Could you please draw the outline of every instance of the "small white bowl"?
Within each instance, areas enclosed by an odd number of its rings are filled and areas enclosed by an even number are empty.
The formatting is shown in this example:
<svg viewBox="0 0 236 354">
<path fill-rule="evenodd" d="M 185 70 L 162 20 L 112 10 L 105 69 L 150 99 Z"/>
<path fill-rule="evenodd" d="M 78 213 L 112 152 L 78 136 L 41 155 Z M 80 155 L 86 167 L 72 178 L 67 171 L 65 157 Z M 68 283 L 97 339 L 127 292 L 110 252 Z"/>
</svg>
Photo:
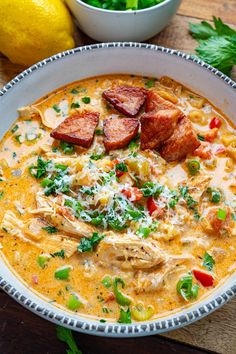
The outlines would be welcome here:
<svg viewBox="0 0 236 354">
<path fill-rule="evenodd" d="M 100 9 L 89 5 L 80 0 L 65 0 L 68 6 L 75 17 L 81 30 L 90 37 L 96 40 L 105 42 L 110 41 L 143 41 L 152 37 L 161 31 L 170 21 L 176 12 L 180 4 L 181 0 L 167 0 L 155 6 L 146 9 L 133 11 L 132 10 L 124 11 L 117 11 Z"/>
</svg>

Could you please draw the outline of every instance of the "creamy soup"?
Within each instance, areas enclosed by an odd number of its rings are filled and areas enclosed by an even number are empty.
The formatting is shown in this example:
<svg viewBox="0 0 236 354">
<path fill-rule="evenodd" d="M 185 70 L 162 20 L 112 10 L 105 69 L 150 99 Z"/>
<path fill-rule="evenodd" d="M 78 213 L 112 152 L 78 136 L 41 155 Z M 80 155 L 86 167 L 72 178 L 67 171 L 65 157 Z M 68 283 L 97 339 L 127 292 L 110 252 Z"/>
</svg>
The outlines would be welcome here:
<svg viewBox="0 0 236 354">
<path fill-rule="evenodd" d="M 27 285 L 46 299 L 71 311 L 91 316 L 103 322 L 112 320 L 122 323 L 152 319 L 183 308 L 206 296 L 236 269 L 236 183 L 235 179 L 236 145 L 235 128 L 230 120 L 208 101 L 167 77 L 155 79 L 130 75 L 111 75 L 92 78 L 70 84 L 49 94 L 30 106 L 19 108 L 19 117 L 3 138 L 0 147 L 0 213 L 1 227 L 0 238 L 1 252 L 14 270 Z"/>
</svg>

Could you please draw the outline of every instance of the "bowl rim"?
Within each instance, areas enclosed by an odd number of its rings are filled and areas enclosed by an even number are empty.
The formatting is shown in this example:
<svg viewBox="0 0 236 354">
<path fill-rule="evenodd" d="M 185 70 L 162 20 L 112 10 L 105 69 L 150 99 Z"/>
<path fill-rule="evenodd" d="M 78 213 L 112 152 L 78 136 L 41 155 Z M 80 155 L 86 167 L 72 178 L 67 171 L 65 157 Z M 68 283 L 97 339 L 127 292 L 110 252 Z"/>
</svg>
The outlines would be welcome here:
<svg viewBox="0 0 236 354">
<path fill-rule="evenodd" d="M 58 315 L 56 306 L 53 310 L 47 308 L 47 306 L 43 307 L 38 304 L 24 295 L 5 279 L 0 274 L 0 288 L 20 304 L 37 315 L 54 323 L 83 333 L 100 336 L 114 337 L 119 338 L 144 336 L 156 334 L 165 332 L 182 327 L 186 325 L 194 322 L 206 316 L 223 305 L 236 295 L 236 282 L 231 283 L 227 288 L 210 300 L 206 299 L 205 304 L 200 305 L 194 310 L 190 307 L 185 314 L 174 313 L 169 319 L 158 318 L 147 322 L 135 322 L 131 324 L 126 324 L 112 323 L 108 322 L 104 323 L 90 319 L 82 318 L 73 314 L 66 316 Z M 234 81 L 218 70 L 195 56 L 176 50 L 151 44 L 131 42 L 112 42 L 108 43 L 101 43 L 79 47 L 62 52 L 47 58 L 33 65 L 22 72 L 0 89 L 0 103 L 3 96 L 9 92 L 13 87 L 35 71 L 58 60 L 62 60 L 68 56 L 72 56 L 87 51 L 93 51 L 111 48 L 134 48 L 150 50 L 156 52 L 161 52 L 165 54 L 178 57 L 186 61 L 190 61 L 208 71 L 222 80 L 236 92 L 236 83 Z M 12 274 L 12 270 L 8 267 L 9 270 Z"/>
<path fill-rule="evenodd" d="M 146 9 L 134 10 L 111 10 L 100 8 L 90 5 L 86 3 L 82 0 L 72 0 L 84 7 L 94 11 L 97 12 L 103 13 L 118 14 L 124 14 L 125 16 L 130 15 L 134 15 L 151 11 L 152 10 L 154 10 L 158 8 L 164 7 L 169 3 L 176 1 L 176 0 L 165 0 L 162 2 L 151 7 L 145 8 Z M 182 0 L 177 0 L 179 1 L 181 1 Z"/>
</svg>

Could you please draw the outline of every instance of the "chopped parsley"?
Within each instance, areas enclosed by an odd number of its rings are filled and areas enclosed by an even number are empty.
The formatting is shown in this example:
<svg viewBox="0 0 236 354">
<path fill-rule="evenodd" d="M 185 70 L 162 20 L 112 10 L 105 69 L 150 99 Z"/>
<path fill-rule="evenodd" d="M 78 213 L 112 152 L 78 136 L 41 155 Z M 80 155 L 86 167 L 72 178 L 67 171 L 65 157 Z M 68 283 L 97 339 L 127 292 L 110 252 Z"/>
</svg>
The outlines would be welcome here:
<svg viewBox="0 0 236 354">
<path fill-rule="evenodd" d="M 128 172 L 128 168 L 126 164 L 123 162 L 119 162 L 121 163 L 117 163 L 115 166 L 115 170 L 121 172 Z"/>
<path fill-rule="evenodd" d="M 163 190 L 163 186 L 156 184 L 152 182 L 148 182 L 144 183 L 141 189 L 142 192 L 144 197 L 154 196 L 156 197 L 160 195 Z"/>
<path fill-rule="evenodd" d="M 92 154 L 91 156 L 90 154 L 90 159 L 91 159 L 96 161 L 103 158 L 104 154 Z"/>
<path fill-rule="evenodd" d="M 197 134 L 198 140 L 202 141 L 206 141 L 205 140 L 204 136 L 203 136 L 199 134 Z"/>
<path fill-rule="evenodd" d="M 77 102 L 73 102 L 71 105 L 71 109 L 75 109 L 80 108 L 80 104 Z"/>
<path fill-rule="evenodd" d="M 56 113 L 60 113 L 61 111 L 61 110 L 57 104 L 54 104 L 52 107 Z"/>
<path fill-rule="evenodd" d="M 48 166 L 51 162 L 51 160 L 46 161 L 41 158 L 41 156 L 38 156 L 37 163 L 37 165 L 31 165 L 29 168 L 30 174 L 35 177 L 35 178 L 40 179 L 40 178 L 45 176 L 47 172 L 47 168 Z"/>
<path fill-rule="evenodd" d="M 78 94 L 80 92 L 75 88 L 74 88 L 69 92 L 73 94 Z"/>
<path fill-rule="evenodd" d="M 50 234 L 52 234 L 58 232 L 58 229 L 56 227 L 52 226 L 45 226 L 47 227 L 42 227 L 42 229 L 46 231 Z"/>
<path fill-rule="evenodd" d="M 157 80 L 153 79 L 151 79 L 145 82 L 145 87 L 147 88 L 151 88 L 155 86 L 155 81 Z"/>
<path fill-rule="evenodd" d="M 60 341 L 64 342 L 68 345 L 69 349 L 67 350 L 67 354 L 82 354 L 82 353 L 78 348 L 76 343 L 73 337 L 73 335 L 71 330 L 61 326 L 57 325 L 56 328 L 57 337 Z"/>
<path fill-rule="evenodd" d="M 14 133 L 20 128 L 18 127 L 20 126 L 16 125 L 11 129 L 11 133 L 15 134 Z"/>
<path fill-rule="evenodd" d="M 75 150 L 74 145 L 64 141 L 61 141 L 59 146 L 60 148 L 64 153 L 69 155 L 70 154 L 74 153 Z"/>
<path fill-rule="evenodd" d="M 57 252 L 52 253 L 50 254 L 53 258 L 58 257 L 64 259 L 65 257 L 65 252 L 63 249 Z"/>
<path fill-rule="evenodd" d="M 86 96 L 81 99 L 83 103 L 88 104 L 91 102 L 91 98 L 87 96 Z"/>
<path fill-rule="evenodd" d="M 98 128 L 98 129 L 95 130 L 95 134 L 98 135 L 103 135 L 104 131 L 103 133 L 103 130 Z"/>
<path fill-rule="evenodd" d="M 81 238 L 80 242 L 78 246 L 78 251 L 82 253 L 85 252 L 93 252 L 100 241 L 105 237 L 104 235 L 100 235 L 96 232 L 94 232 L 91 238 L 84 238 L 86 237 Z"/>
</svg>

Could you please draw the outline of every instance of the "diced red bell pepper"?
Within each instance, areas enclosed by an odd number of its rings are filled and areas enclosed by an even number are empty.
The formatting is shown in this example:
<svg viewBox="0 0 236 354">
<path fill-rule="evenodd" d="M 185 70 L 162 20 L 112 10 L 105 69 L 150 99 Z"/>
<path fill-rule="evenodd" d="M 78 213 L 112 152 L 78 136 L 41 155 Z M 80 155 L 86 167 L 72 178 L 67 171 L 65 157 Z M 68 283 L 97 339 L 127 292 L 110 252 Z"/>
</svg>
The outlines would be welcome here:
<svg viewBox="0 0 236 354">
<path fill-rule="evenodd" d="M 157 204 L 156 204 L 154 199 L 151 195 L 149 198 L 148 196 L 147 203 L 147 208 L 150 215 L 151 216 L 158 208 Z"/>
<path fill-rule="evenodd" d="M 215 117 L 211 120 L 211 121 L 209 125 L 210 129 L 219 128 L 221 127 L 222 123 L 222 122 L 219 118 Z"/>
<path fill-rule="evenodd" d="M 107 303 L 115 300 L 115 296 L 113 292 L 110 292 L 106 299 L 105 298 L 105 303 Z"/>
<path fill-rule="evenodd" d="M 213 286 L 214 280 L 214 279 L 212 275 L 207 273 L 203 271 L 194 269 L 192 272 L 195 278 L 200 282 L 202 286 L 207 287 Z"/>
<path fill-rule="evenodd" d="M 132 201 L 136 201 L 140 200 L 143 196 L 143 194 L 141 190 L 139 188 L 135 187 L 129 187 L 131 188 L 123 189 L 122 192 L 128 199 Z"/>
</svg>

